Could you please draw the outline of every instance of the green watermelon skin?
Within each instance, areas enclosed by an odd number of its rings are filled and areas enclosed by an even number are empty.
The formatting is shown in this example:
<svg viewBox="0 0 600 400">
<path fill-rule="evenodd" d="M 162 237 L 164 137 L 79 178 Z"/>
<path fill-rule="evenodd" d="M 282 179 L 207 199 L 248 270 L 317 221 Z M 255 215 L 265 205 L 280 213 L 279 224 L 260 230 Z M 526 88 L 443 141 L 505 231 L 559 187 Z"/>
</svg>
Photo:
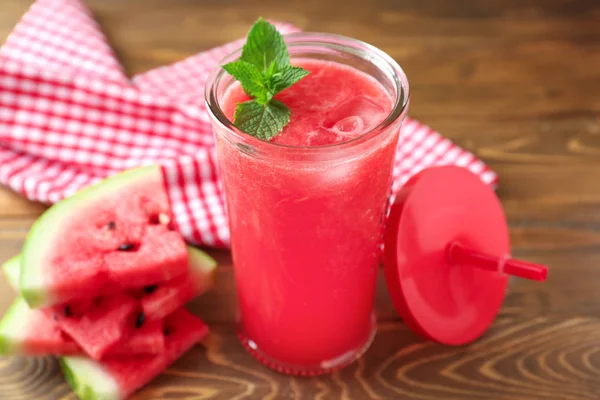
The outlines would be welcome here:
<svg viewBox="0 0 600 400">
<path fill-rule="evenodd" d="M 148 166 L 127 171 L 106 179 L 98 184 L 89 187 L 49 208 L 34 224 L 27 236 L 21 257 L 20 292 L 31 308 L 42 308 L 75 300 L 102 296 L 170 280 L 187 272 L 188 266 L 186 247 L 181 235 L 172 229 L 170 207 L 159 166 Z"/>
<path fill-rule="evenodd" d="M 19 295 L 19 286 L 20 264 L 21 260 L 19 255 L 13 257 L 8 260 L 2 265 L 2 269 L 9 284 L 14 291 Z"/>
<path fill-rule="evenodd" d="M 133 358 L 109 359 L 99 362 L 83 357 L 71 356 L 61 358 L 61 364 L 63 373 L 67 381 L 80 400 L 123 400 L 147 384 L 161 373 L 192 347 L 208 334 L 208 328 L 201 320 L 184 309 L 179 309 L 165 319 L 165 329 L 168 334 L 165 339 L 165 349 L 163 353 L 153 356 L 142 356 Z"/>
<path fill-rule="evenodd" d="M 145 315 L 148 320 L 158 320 L 163 318 L 185 305 L 189 301 L 205 292 L 214 285 L 215 281 L 217 264 L 215 260 L 202 251 L 192 246 L 187 247 L 189 262 L 189 273 L 185 275 L 164 283 L 156 285 L 156 289 L 151 293 L 143 295 L 140 300 Z"/>
<path fill-rule="evenodd" d="M 28 356 L 67 355 L 83 354 L 82 350 L 68 335 L 64 334 L 55 322 L 42 311 L 30 309 L 25 301 L 21 298 L 16 298 L 0 323 L 0 355 L 24 355 Z"/>
</svg>

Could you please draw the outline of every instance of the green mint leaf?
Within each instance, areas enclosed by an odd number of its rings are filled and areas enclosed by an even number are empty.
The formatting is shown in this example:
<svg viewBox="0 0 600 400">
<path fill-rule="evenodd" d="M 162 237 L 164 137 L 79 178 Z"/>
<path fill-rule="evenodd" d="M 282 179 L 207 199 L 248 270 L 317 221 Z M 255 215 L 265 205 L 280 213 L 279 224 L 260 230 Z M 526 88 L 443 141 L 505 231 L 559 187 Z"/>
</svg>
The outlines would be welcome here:
<svg viewBox="0 0 600 400">
<path fill-rule="evenodd" d="M 287 65 L 278 72 L 274 74 L 267 82 L 269 89 L 273 94 L 273 95 L 291 86 L 309 74 L 309 71 L 302 69 L 304 68 Z"/>
<path fill-rule="evenodd" d="M 289 109 L 280 101 L 273 99 L 267 104 L 260 104 L 254 100 L 250 100 L 243 103 L 238 103 L 235 111 L 234 120 L 234 124 L 238 129 L 262 140 L 268 141 L 278 134 L 289 122 L 291 113 Z"/>
<path fill-rule="evenodd" d="M 261 71 L 266 71 L 269 66 L 274 61 L 279 68 L 289 64 L 290 60 L 288 52 L 282 36 L 273 25 L 261 18 L 259 18 L 253 25 L 249 32 L 247 39 L 242 51 L 241 60 L 255 65 Z"/>
<path fill-rule="evenodd" d="M 258 103 L 264 104 L 268 103 L 272 97 L 272 92 L 268 89 L 266 81 L 262 74 L 254 64 L 239 60 L 240 61 L 231 62 L 222 66 L 226 71 L 239 81 L 242 87 L 248 96 L 255 97 Z"/>
<path fill-rule="evenodd" d="M 279 70 L 280 69 L 275 61 L 272 61 L 268 68 L 267 69 L 264 73 L 264 78 L 267 83 L 272 79 L 272 78 Z"/>
</svg>

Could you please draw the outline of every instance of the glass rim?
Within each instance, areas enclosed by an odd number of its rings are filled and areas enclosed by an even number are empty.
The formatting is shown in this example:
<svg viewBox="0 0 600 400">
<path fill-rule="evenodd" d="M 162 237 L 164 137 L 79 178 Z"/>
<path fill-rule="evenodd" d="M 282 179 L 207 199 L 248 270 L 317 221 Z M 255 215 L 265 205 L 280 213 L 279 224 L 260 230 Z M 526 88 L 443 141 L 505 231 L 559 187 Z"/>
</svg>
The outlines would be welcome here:
<svg viewBox="0 0 600 400">
<path fill-rule="evenodd" d="M 344 142 L 320 146 L 292 146 L 264 141 L 241 131 L 226 117 L 221 108 L 217 96 L 217 91 L 222 78 L 228 75 L 221 65 L 237 60 L 241 56 L 242 46 L 222 58 L 210 73 L 206 82 L 205 93 L 205 101 L 207 109 L 215 121 L 232 134 L 235 138 L 257 147 L 263 146 L 288 152 L 306 152 L 317 153 L 354 147 L 370 140 L 398 121 L 403 115 L 409 104 L 410 92 L 408 81 L 403 70 L 397 62 L 385 52 L 374 46 L 360 40 L 337 34 L 317 32 L 295 32 L 283 35 L 288 48 L 307 46 L 330 48 L 354 55 L 362 49 L 368 56 L 358 56 L 372 63 L 382 71 L 382 65 L 387 68 L 396 90 L 396 94 L 392 108 L 386 118 L 377 125 L 359 136 Z M 289 55 L 293 57 L 291 50 Z"/>
</svg>

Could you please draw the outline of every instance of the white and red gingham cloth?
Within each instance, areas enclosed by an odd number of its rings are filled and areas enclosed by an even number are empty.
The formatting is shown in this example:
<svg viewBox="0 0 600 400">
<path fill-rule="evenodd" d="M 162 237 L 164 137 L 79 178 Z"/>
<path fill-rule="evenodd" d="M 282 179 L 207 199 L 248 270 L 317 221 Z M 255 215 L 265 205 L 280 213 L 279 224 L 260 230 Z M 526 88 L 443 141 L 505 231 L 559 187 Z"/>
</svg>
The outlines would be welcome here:
<svg viewBox="0 0 600 400">
<path fill-rule="evenodd" d="M 218 180 L 212 129 L 204 104 L 204 87 L 208 75 L 221 58 L 241 45 L 243 39 L 203 52 L 171 65 L 128 78 L 86 6 L 79 0 L 37 0 L 23 17 L 0 50 L 0 182 L 32 200 L 54 203 L 103 178 L 135 166 L 157 163 L 162 165 L 178 229 L 190 243 L 225 248 L 229 246 L 229 233 L 222 193 Z M 454 164 L 468 168 L 491 186 L 497 183 L 497 175 L 479 159 L 415 120 L 407 119 L 402 129 L 394 169 L 394 191 L 414 174 L 432 165 Z M 291 25 L 277 24 L 282 33 L 296 31 Z"/>
</svg>

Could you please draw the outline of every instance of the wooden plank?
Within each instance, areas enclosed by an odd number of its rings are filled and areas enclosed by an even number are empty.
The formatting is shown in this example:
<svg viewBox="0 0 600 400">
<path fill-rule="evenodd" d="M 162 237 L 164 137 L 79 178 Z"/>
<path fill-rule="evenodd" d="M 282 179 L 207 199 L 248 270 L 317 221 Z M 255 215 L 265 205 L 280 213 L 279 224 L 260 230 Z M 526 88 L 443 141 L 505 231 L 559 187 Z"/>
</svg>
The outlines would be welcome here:
<svg viewBox="0 0 600 400">
<path fill-rule="evenodd" d="M 359 362 L 330 376 L 315 378 L 294 378 L 275 373 L 259 365 L 242 348 L 232 325 L 216 325 L 204 346 L 197 346 L 146 388 L 132 398 L 140 400 L 173 398 L 186 399 L 209 398 L 219 399 L 248 398 L 277 399 L 281 398 L 398 399 L 473 399 L 572 400 L 595 399 L 600 390 L 600 322 L 595 318 L 576 318 L 539 317 L 531 319 L 500 319 L 481 340 L 468 346 L 452 348 L 419 339 L 400 322 L 382 323 L 372 347 Z M 37 359 L 13 358 L 0 359 L 0 397 L 13 400 L 37 399 L 41 400 L 74 399 L 60 375 L 56 362 L 49 358 Z"/>
</svg>

